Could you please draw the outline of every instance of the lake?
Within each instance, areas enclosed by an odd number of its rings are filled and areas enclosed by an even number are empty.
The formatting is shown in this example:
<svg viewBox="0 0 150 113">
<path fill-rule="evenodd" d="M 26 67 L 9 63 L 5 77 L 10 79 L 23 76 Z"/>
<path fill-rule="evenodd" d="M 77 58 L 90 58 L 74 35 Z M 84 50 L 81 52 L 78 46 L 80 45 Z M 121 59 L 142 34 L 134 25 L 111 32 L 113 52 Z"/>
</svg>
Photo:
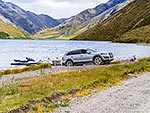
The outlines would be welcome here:
<svg viewBox="0 0 150 113">
<path fill-rule="evenodd" d="M 102 41 L 78 41 L 58 40 L 14 40 L 8 39 L 10 40 L 5 39 L 7 40 L 0 40 L 0 69 L 2 69 L 15 68 L 9 64 L 15 61 L 13 60 L 16 59 L 20 59 L 24 60 L 26 56 L 27 57 L 30 57 L 38 61 L 41 60 L 46 60 L 49 58 L 52 60 L 56 58 L 57 56 L 60 60 L 63 55 L 66 52 L 70 50 L 82 48 L 89 48 L 96 49 L 99 51 L 113 52 L 114 53 L 114 57 L 116 60 L 119 59 L 128 59 L 135 55 L 138 57 L 145 57 L 150 56 L 150 46 L 146 45 L 145 46 L 134 44 L 114 43 Z"/>
</svg>

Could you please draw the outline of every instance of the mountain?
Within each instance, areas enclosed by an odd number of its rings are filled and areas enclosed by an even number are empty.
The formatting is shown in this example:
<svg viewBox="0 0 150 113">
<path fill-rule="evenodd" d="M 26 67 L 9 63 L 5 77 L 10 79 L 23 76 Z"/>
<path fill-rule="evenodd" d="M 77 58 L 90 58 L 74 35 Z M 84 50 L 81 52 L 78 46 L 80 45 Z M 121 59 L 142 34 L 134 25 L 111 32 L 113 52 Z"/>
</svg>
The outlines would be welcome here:
<svg viewBox="0 0 150 113">
<path fill-rule="evenodd" d="M 54 38 L 56 37 L 63 38 L 61 37 L 70 38 L 73 36 L 77 35 L 86 30 L 94 26 L 98 23 L 102 21 L 111 15 L 112 15 L 119 10 L 125 6 L 132 1 L 130 0 L 110 0 L 109 2 L 105 3 L 103 3 L 99 5 L 92 9 L 88 9 L 68 19 L 61 24 L 53 28 L 52 28 L 38 32 L 35 36 L 35 37 L 48 38 Z"/>
<path fill-rule="evenodd" d="M 50 16 L 41 14 L 42 15 L 37 15 L 31 12 L 23 10 L 23 9 L 14 4 L 13 3 L 0 1 L 0 14 L 4 16 L 5 18 L 9 20 L 17 26 L 32 34 L 33 34 L 43 29 L 44 29 L 56 26 L 56 25 L 61 24 L 55 19 L 54 19 L 51 17 Z"/>
<path fill-rule="evenodd" d="M 104 40 L 120 42 L 150 42 L 150 1 L 148 0 L 136 0 L 134 1 L 125 7 L 121 10 L 116 13 L 112 16 L 107 19 L 101 23 L 100 23 L 94 27 L 82 33 L 78 36 L 73 39 L 80 40 Z"/>
<path fill-rule="evenodd" d="M 31 38 L 29 34 L 23 30 L 19 28 L 5 18 L 1 15 L 0 16 L 0 38 Z"/>
</svg>

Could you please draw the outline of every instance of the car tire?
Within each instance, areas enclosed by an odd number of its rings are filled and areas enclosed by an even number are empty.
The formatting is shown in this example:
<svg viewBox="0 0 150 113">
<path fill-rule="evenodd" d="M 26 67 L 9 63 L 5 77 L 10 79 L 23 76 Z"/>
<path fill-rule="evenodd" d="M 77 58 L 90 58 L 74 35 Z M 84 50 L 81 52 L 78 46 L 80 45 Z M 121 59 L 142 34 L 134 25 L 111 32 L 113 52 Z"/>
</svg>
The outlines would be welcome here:
<svg viewBox="0 0 150 113">
<path fill-rule="evenodd" d="M 74 65 L 73 61 L 69 60 L 67 60 L 65 64 L 67 66 L 73 66 Z"/>
<path fill-rule="evenodd" d="M 103 64 L 103 62 L 101 58 L 102 57 L 96 56 L 93 60 L 93 61 L 95 65 L 99 65 Z"/>
</svg>

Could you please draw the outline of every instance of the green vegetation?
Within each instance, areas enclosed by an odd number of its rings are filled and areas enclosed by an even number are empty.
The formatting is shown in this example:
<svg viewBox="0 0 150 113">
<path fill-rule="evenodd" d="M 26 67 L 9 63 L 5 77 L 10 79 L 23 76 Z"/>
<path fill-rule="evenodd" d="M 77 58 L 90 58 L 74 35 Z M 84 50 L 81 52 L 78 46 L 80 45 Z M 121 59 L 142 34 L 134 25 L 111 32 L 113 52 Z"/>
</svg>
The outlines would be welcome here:
<svg viewBox="0 0 150 113">
<path fill-rule="evenodd" d="M 143 58 L 137 59 L 140 61 L 146 62 L 150 62 L 150 57 L 145 57 L 147 58 Z"/>
<path fill-rule="evenodd" d="M 40 63 L 42 64 L 28 66 L 23 68 L 17 69 L 8 69 L 4 71 L 0 71 L 0 76 L 10 74 L 15 74 L 24 72 L 28 71 L 32 71 L 42 69 L 50 68 L 51 67 L 50 63 Z"/>
<path fill-rule="evenodd" d="M 149 26 L 146 25 L 150 25 L 150 1 L 148 0 L 135 0 L 124 8 L 116 13 L 112 16 L 107 19 L 101 23 L 100 23 L 94 27 L 82 33 L 78 36 L 73 39 L 82 40 L 105 40 L 121 42 L 141 42 L 139 43 L 143 42 L 145 43 L 148 42 L 149 44 L 150 40 L 150 34 L 149 36 L 150 31 Z"/>
<path fill-rule="evenodd" d="M 146 25 L 148 26 L 141 27 L 130 31 L 126 33 L 119 38 L 116 39 L 115 42 L 122 42 L 137 43 L 150 43 L 150 25 Z"/>
<path fill-rule="evenodd" d="M 5 38 L 9 37 L 9 34 L 4 32 L 0 32 L 0 38 Z"/>
<path fill-rule="evenodd" d="M 0 15 L 0 38 L 31 38 L 31 35 L 29 34 L 23 30 L 19 28 L 10 22 L 6 19 Z"/>
<path fill-rule="evenodd" d="M 57 73 L 50 76 L 44 76 L 19 80 L 15 82 L 11 85 L 1 87 L 0 90 L 0 112 L 7 112 L 13 109 L 14 109 L 18 108 L 22 106 L 31 105 L 28 103 L 31 103 L 32 107 L 31 106 L 30 112 L 48 112 L 53 111 L 55 107 L 62 106 L 68 106 L 67 102 L 72 98 L 72 95 L 79 96 L 83 96 L 100 90 L 105 89 L 114 85 L 122 84 L 122 82 L 121 81 L 126 79 L 130 77 L 129 73 L 135 74 L 142 73 L 148 71 L 150 71 L 150 62 L 146 60 L 142 60 L 139 62 L 137 62 L 129 64 L 121 64 L 92 69 L 81 71 L 67 72 Z M 60 94 L 64 95 L 60 98 L 52 101 L 49 101 L 49 97 L 55 94 Z M 34 104 L 32 103 L 37 103 L 38 104 Z M 73 92 L 74 90 L 74 93 L 70 93 Z M 59 100 L 61 99 L 62 101 Z"/>
</svg>

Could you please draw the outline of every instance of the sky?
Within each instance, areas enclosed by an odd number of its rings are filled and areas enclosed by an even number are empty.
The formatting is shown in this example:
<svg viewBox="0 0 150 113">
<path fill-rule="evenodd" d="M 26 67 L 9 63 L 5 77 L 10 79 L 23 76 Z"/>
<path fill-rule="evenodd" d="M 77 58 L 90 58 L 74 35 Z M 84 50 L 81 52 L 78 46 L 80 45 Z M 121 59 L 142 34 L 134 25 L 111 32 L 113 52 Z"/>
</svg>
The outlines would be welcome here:
<svg viewBox="0 0 150 113">
<path fill-rule="evenodd" d="M 35 13 L 38 14 L 47 14 L 52 17 L 56 19 L 63 18 L 67 18 L 75 15 L 86 9 L 95 7 L 96 6 L 102 3 L 105 3 L 109 1 L 107 0 L 2 0 L 5 2 L 11 2 L 26 10 L 26 11 L 30 11 Z"/>
</svg>

